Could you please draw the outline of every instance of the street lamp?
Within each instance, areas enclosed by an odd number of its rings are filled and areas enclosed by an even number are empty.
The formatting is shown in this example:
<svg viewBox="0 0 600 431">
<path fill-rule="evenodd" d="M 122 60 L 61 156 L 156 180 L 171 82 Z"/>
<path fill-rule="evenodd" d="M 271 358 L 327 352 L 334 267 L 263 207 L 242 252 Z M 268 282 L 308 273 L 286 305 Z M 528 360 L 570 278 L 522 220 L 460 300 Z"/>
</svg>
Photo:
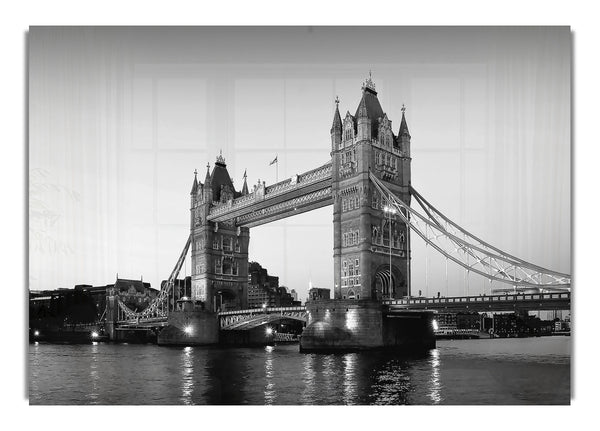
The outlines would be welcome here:
<svg viewBox="0 0 600 431">
<path fill-rule="evenodd" d="M 394 216 L 397 212 L 394 207 L 390 205 L 386 205 L 383 209 L 384 213 L 388 215 L 389 227 L 389 264 L 390 278 L 388 290 L 388 294 L 391 299 L 392 292 L 391 292 L 393 280 L 392 279 L 392 223 L 391 219 L 393 214 Z"/>
</svg>

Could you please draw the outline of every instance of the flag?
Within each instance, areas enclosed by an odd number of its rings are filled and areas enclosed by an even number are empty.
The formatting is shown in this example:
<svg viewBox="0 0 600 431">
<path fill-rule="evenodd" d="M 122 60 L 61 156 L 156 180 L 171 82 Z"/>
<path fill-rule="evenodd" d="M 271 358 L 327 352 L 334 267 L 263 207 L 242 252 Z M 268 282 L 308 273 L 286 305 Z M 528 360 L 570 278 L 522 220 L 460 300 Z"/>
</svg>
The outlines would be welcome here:
<svg viewBox="0 0 600 431">
<path fill-rule="evenodd" d="M 278 163 L 278 157 L 276 156 L 274 160 L 271 162 L 270 161 L 270 165 L 272 165 L 276 163 Z"/>
</svg>

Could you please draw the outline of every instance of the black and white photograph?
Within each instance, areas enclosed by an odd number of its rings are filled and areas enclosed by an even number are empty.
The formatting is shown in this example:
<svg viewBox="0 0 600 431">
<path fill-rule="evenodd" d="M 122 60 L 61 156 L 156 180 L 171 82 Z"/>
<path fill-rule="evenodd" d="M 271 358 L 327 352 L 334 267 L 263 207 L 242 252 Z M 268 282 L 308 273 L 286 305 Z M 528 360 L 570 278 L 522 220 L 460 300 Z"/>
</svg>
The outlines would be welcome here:
<svg viewBox="0 0 600 431">
<path fill-rule="evenodd" d="M 572 32 L 569 26 L 455 27 L 352 26 L 224 27 L 31 26 L 28 31 L 28 396 L 30 405 L 570 405 L 571 397 L 572 160 L 571 135 Z"/>
</svg>

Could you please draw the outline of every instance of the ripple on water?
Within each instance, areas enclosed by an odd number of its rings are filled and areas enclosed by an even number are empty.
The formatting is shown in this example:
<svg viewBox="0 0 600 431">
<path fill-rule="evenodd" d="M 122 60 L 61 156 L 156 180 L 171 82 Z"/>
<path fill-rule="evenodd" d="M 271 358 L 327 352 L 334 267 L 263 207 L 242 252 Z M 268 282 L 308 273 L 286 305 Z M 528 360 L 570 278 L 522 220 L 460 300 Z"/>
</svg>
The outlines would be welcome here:
<svg viewBox="0 0 600 431">
<path fill-rule="evenodd" d="M 568 404 L 570 400 L 570 341 L 566 336 L 528 339 L 439 341 L 437 349 L 419 357 L 405 357 L 383 352 L 367 352 L 340 354 L 300 354 L 297 345 L 284 345 L 266 348 L 168 348 L 151 345 L 126 345 L 103 343 L 76 346 L 45 344 L 31 345 L 29 351 L 29 391 L 31 404 L 289 404 L 293 405 L 358 404 Z"/>
</svg>

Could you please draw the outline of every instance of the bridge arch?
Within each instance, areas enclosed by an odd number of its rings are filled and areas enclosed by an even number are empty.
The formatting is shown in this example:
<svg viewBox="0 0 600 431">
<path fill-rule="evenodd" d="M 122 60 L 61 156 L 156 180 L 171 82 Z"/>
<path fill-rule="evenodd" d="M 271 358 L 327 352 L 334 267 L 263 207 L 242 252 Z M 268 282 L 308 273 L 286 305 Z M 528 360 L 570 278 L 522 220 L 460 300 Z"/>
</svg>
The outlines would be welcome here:
<svg viewBox="0 0 600 431">
<path fill-rule="evenodd" d="M 388 299 L 395 298 L 407 295 L 408 290 L 407 287 L 406 278 L 402 273 L 398 267 L 392 264 L 392 269 L 390 273 L 390 264 L 381 264 L 376 268 L 372 282 L 372 297 L 379 299 Z"/>
</svg>

